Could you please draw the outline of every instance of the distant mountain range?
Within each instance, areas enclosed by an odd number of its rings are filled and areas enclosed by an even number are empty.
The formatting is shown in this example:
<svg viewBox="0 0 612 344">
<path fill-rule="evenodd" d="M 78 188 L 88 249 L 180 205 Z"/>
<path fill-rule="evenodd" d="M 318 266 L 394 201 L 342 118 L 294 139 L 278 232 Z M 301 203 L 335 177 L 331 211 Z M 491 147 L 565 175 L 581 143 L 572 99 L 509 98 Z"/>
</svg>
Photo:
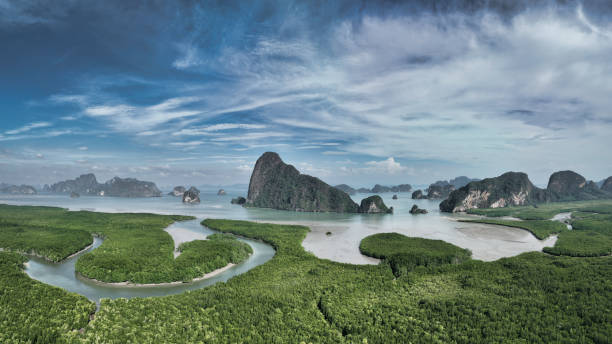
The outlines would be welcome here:
<svg viewBox="0 0 612 344">
<path fill-rule="evenodd" d="M 45 185 L 42 191 L 54 193 L 64 193 L 68 194 L 75 193 L 83 195 L 109 196 L 112 197 L 157 197 L 161 196 L 161 192 L 153 182 L 142 181 L 132 178 L 123 178 L 115 177 L 104 183 L 98 183 L 95 175 L 90 173 L 82 175 L 72 180 L 63 181 L 50 185 Z"/>
<path fill-rule="evenodd" d="M 409 192 L 412 188 L 410 184 L 402 184 L 394 186 L 384 186 L 377 183 L 372 189 L 364 188 L 355 189 L 346 184 L 335 185 L 334 187 L 343 191 L 351 195 L 358 193 L 376 193 L 399 192 Z"/>
<path fill-rule="evenodd" d="M 464 186 L 473 181 L 477 181 L 480 179 L 475 179 L 464 176 L 460 176 L 447 181 L 441 180 L 430 184 L 428 188 L 424 190 L 416 190 L 412 195 L 412 199 L 443 199 L 447 197 L 454 190 Z"/>
</svg>

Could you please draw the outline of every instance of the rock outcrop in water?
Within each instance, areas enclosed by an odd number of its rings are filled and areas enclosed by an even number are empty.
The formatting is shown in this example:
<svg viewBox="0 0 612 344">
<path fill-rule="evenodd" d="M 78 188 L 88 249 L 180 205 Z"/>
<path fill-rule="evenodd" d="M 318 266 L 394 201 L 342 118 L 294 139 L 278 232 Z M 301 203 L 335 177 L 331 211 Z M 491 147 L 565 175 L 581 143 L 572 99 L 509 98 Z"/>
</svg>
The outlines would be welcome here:
<svg viewBox="0 0 612 344">
<path fill-rule="evenodd" d="M 250 181 L 247 200 L 245 206 L 309 212 L 326 212 L 357 213 L 359 207 L 346 193 L 325 183 L 319 179 L 308 175 L 302 174 L 294 167 L 283 162 L 277 153 L 266 152 L 256 162 Z"/>
<path fill-rule="evenodd" d="M 455 190 L 455 186 L 447 182 L 437 182 L 430 185 L 427 190 L 427 194 L 426 198 L 431 199 L 443 199 L 449 196 L 450 193 Z"/>
<path fill-rule="evenodd" d="M 358 191 L 348 185 L 346 184 L 335 185 L 334 187 L 350 195 L 353 195 Z"/>
<path fill-rule="evenodd" d="M 519 172 L 508 172 L 498 177 L 485 179 L 481 181 L 472 182 L 452 192 L 447 199 L 440 203 L 440 210 L 444 212 L 459 212 L 474 208 L 497 208 L 501 207 L 526 205 L 546 201 L 547 197 L 545 191 L 534 186 L 529 179 L 527 174 Z"/>
<path fill-rule="evenodd" d="M 426 195 L 424 195 L 422 190 L 419 189 L 419 190 L 414 191 L 411 196 L 412 199 L 425 199 L 426 197 Z"/>
<path fill-rule="evenodd" d="M 393 207 L 387 207 L 384 203 L 381 197 L 377 195 L 373 195 L 362 200 L 359 209 L 359 213 L 378 214 L 393 214 Z"/>
<path fill-rule="evenodd" d="M 172 191 L 168 193 L 168 195 L 176 197 L 182 197 L 186 190 L 185 187 L 181 186 L 176 186 Z"/>
<path fill-rule="evenodd" d="M 246 199 L 244 197 L 238 196 L 240 197 L 234 198 L 231 200 L 231 204 L 245 205 L 244 204 L 246 203 Z"/>
<path fill-rule="evenodd" d="M 192 186 L 188 190 L 184 192 L 182 199 L 183 204 L 184 203 L 188 203 L 193 204 L 200 203 L 200 192 L 196 187 Z"/>
<path fill-rule="evenodd" d="M 397 200 L 398 198 L 397 194 L 394 194 L 392 197 L 393 200 Z"/>
<path fill-rule="evenodd" d="M 414 215 L 421 214 L 426 214 L 428 213 L 427 210 L 419 208 L 416 204 L 414 204 L 409 212 L 409 213 Z"/>
<path fill-rule="evenodd" d="M 4 183 L 0 185 L 0 193 L 16 194 L 25 195 L 32 195 L 37 194 L 37 193 L 36 189 L 32 186 L 28 185 L 12 185 L 4 184 Z"/>
<path fill-rule="evenodd" d="M 123 178 L 115 177 L 103 184 L 102 189 L 104 193 L 104 196 L 119 197 L 161 197 L 161 192 L 153 182 L 142 181 L 132 178 Z"/>
<path fill-rule="evenodd" d="M 217 193 L 218 196 L 221 196 L 226 195 L 226 191 L 223 189 L 219 189 Z"/>
<path fill-rule="evenodd" d="M 160 197 L 161 193 L 154 183 L 150 182 L 142 181 L 132 178 L 123 178 L 115 177 L 103 184 L 98 183 L 94 174 L 84 174 L 73 180 L 62 181 L 49 186 L 48 191 L 55 193 L 70 193 L 74 192 L 79 194 L 118 197 Z"/>
</svg>

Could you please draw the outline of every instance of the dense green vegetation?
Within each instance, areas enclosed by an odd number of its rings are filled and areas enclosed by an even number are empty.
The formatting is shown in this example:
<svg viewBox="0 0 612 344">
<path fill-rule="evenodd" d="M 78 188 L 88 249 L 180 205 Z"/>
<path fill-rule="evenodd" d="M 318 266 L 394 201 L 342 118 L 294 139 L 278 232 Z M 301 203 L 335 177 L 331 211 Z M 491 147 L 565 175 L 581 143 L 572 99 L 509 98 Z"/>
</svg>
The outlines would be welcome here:
<svg viewBox="0 0 612 344">
<path fill-rule="evenodd" d="M 193 219 L 185 216 L 168 216 L 149 214 L 107 214 L 83 211 L 74 212 L 59 208 L 43 207 L 24 207 L 0 205 L 0 247 L 28 252 L 33 251 L 56 262 L 92 243 L 92 234 L 104 237 L 104 243 L 97 249 L 81 257 L 76 264 L 76 270 L 84 276 L 106 282 L 157 283 L 179 281 L 188 281 L 231 263 L 237 263 L 245 259 L 251 251 L 248 245 L 231 238 L 223 237 L 215 237 L 209 242 L 198 242 L 183 246 L 181 255 L 175 260 L 173 255 L 174 245 L 171 236 L 163 230 L 175 221 Z"/>
<path fill-rule="evenodd" d="M 7 252 L 0 252 L 0 343 L 6 344 L 17 343 L 55 343 L 63 335 L 71 331 L 76 331 L 86 326 L 89 320 L 89 316 L 95 311 L 95 304 L 82 296 L 67 292 L 62 289 L 44 284 L 29 278 L 23 271 L 23 264 L 27 260 L 23 255 Z"/>
<path fill-rule="evenodd" d="M 612 214 L 612 200 L 599 200 L 597 201 L 567 202 L 545 203 L 539 204 L 537 208 L 532 206 L 511 207 L 499 208 L 469 209 L 466 213 L 491 217 L 497 217 L 510 216 L 519 218 L 525 220 L 548 220 L 558 213 L 579 211 Z"/>
<path fill-rule="evenodd" d="M 52 261 L 57 262 L 66 258 L 72 254 L 85 248 L 93 243 L 93 238 L 91 234 L 82 230 L 70 230 L 66 229 L 37 226 L 24 226 L 0 222 L 0 248 L 12 251 L 38 255 Z"/>
<path fill-rule="evenodd" d="M 253 251 L 249 245 L 236 239 L 233 235 L 221 234 L 213 234 L 205 240 L 197 240 L 184 243 L 179 246 L 180 255 L 175 262 L 175 271 L 183 274 L 183 281 L 189 281 L 195 278 L 200 277 L 207 273 L 225 266 L 231 263 L 236 264 L 245 260 Z"/>
<path fill-rule="evenodd" d="M 518 228 L 525 229 L 532 233 L 536 237 L 541 240 L 546 238 L 552 234 L 557 234 L 567 230 L 567 226 L 563 223 L 557 221 L 543 220 L 532 220 L 520 221 L 510 220 L 490 219 L 486 219 L 463 219 L 459 221 L 464 222 L 479 223 L 499 225 Z"/>
<path fill-rule="evenodd" d="M 559 236 L 559 238 L 554 247 L 544 249 L 545 252 L 557 255 L 566 255 L 582 257 L 587 256 L 599 256 L 612 255 L 612 215 L 608 214 L 591 213 L 590 211 L 596 210 L 609 213 L 612 207 L 596 206 L 592 207 L 585 208 L 581 211 L 572 213 L 572 218 L 571 222 L 573 230 Z"/>
<path fill-rule="evenodd" d="M 398 233 L 381 233 L 366 237 L 361 242 L 359 248 L 362 253 L 369 256 L 385 260 L 390 266 L 396 276 L 404 275 L 418 266 L 429 267 L 433 267 L 445 264 L 457 264 L 470 259 L 471 253 L 470 251 L 445 242 L 441 240 L 435 240 L 411 237 L 408 237 Z"/>
<path fill-rule="evenodd" d="M 17 270 L 23 278 L 17 285 L 28 283 L 44 286 L 45 290 L 58 290 L 57 300 L 49 300 L 46 294 L 33 293 L 31 285 L 17 288 L 3 270 L 0 288 L 0 339 L 15 337 L 15 342 L 33 342 L 36 332 L 22 326 L 23 322 L 37 323 L 41 331 L 58 335 L 44 342 L 99 343 L 159 342 L 186 343 L 459 343 L 532 342 L 607 343 L 612 334 L 612 257 L 582 258 L 556 256 L 533 252 L 492 262 L 469 260 L 459 264 L 445 264 L 432 268 L 418 267 L 395 276 L 388 260 L 376 266 L 343 264 L 317 258 L 303 249 L 301 243 L 308 231 L 307 227 L 224 220 L 205 220 L 202 224 L 218 231 L 262 240 L 274 246 L 278 252 L 270 261 L 230 280 L 207 288 L 168 297 L 103 300 L 95 318 L 86 325 L 83 333 L 72 330 L 82 327 L 91 308 L 77 306 L 79 297 L 28 279 L 26 275 Z M 365 244 L 382 258 L 413 250 L 454 250 L 453 246 L 401 238 L 399 243 L 370 239 Z M 51 302 L 66 302 L 73 296 L 72 318 L 62 318 L 63 313 L 46 306 Z M 30 305 L 32 311 L 12 306 L 13 298 L 5 298 L 7 291 L 11 293 L 26 293 L 27 300 L 17 299 Z M 19 261 L 6 265 L 15 268 Z M 38 323 L 38 316 L 48 315 Z M 9 319 L 18 318 L 22 320 L 14 323 Z"/>
<path fill-rule="evenodd" d="M 319 259 L 304 251 L 300 244 L 307 232 L 306 227 L 264 224 L 224 220 L 206 220 L 203 224 L 214 229 L 263 240 L 278 249 L 275 257 L 267 263 L 222 284 L 180 295 L 151 299 L 105 300 L 96 316 L 83 335 L 75 335 L 75 341 L 94 342 L 100 337 L 111 343 L 135 341 L 142 342 L 163 342 L 328 343 L 387 343 L 432 342 L 443 343 L 538 342 L 605 343 L 612 333 L 612 316 L 609 311 L 612 301 L 612 259 L 556 257 L 536 252 L 488 263 L 476 261 L 444 265 L 431 269 L 418 268 L 396 278 L 387 262 L 377 266 L 358 266 Z"/>
</svg>

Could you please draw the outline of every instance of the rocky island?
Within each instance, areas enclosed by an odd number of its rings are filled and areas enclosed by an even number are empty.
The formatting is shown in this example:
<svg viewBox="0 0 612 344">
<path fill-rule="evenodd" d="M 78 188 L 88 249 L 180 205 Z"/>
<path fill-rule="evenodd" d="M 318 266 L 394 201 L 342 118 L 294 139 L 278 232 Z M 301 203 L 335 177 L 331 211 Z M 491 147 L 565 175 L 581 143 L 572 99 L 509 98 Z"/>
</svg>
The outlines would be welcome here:
<svg viewBox="0 0 612 344">
<path fill-rule="evenodd" d="M 37 194 L 37 193 L 36 189 L 32 186 L 28 185 L 10 185 L 2 183 L 1 185 L 0 183 L 0 193 L 16 194 L 27 195 L 32 195 Z"/>
<path fill-rule="evenodd" d="M 379 200 L 371 199 L 364 204 L 365 207 L 361 207 L 354 202 L 346 192 L 331 186 L 317 178 L 300 173 L 294 166 L 285 164 L 277 153 L 271 152 L 266 152 L 257 160 L 251 176 L 246 202 L 244 206 L 308 212 L 329 212 L 352 213 L 388 210 L 378 195 Z M 371 203 L 375 203 L 375 207 L 370 207 Z"/>
<path fill-rule="evenodd" d="M 188 189 L 188 190 L 184 192 L 182 199 L 183 204 L 184 203 L 195 204 L 200 203 L 200 199 L 199 194 L 200 196 L 200 190 L 193 186 Z"/>
<path fill-rule="evenodd" d="M 444 180 L 439 180 L 434 183 L 430 184 L 428 188 L 423 193 L 423 190 L 417 190 L 412 193 L 412 199 L 444 199 L 448 197 L 452 191 L 464 186 L 473 181 L 477 181 L 480 179 L 475 179 L 469 178 L 465 176 L 459 176 L 448 181 Z"/>
<path fill-rule="evenodd" d="M 359 209 L 359 213 L 368 213 L 375 214 L 379 213 L 384 214 L 393 214 L 393 207 L 387 207 L 384 203 L 381 197 L 377 195 L 373 195 L 362 200 Z"/>
<path fill-rule="evenodd" d="M 572 171 L 560 171 L 554 173 L 550 176 L 548 185 L 546 189 L 540 189 L 533 185 L 525 173 L 517 172 L 508 172 L 500 176 L 470 183 L 452 192 L 447 199 L 440 203 L 440 210 L 444 212 L 460 212 L 475 208 L 497 208 L 511 206 L 533 205 L 545 202 L 589 200 L 612 198 L 612 193 L 600 188 L 592 181 L 587 182 L 584 177 Z"/>
<path fill-rule="evenodd" d="M 117 197 L 157 197 L 161 196 L 161 192 L 153 182 L 142 181 L 132 178 L 123 178 L 115 177 L 108 181 L 102 184 L 98 183 L 95 175 L 90 173 L 82 175 L 73 180 L 68 180 L 56 183 L 50 186 L 46 186 L 44 191 L 55 193 L 63 193 L 67 194 L 76 193 L 82 195 L 91 195 Z"/>
<path fill-rule="evenodd" d="M 168 193 L 169 196 L 180 197 L 182 197 L 186 190 L 184 186 L 176 186 L 172 191 Z"/>
</svg>

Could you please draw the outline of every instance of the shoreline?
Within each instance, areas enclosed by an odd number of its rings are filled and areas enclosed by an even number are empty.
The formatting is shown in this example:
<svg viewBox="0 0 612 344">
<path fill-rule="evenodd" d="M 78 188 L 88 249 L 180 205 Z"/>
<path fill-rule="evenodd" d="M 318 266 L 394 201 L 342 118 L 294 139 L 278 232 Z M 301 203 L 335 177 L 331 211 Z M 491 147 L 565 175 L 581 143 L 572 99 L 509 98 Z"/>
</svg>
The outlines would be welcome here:
<svg viewBox="0 0 612 344">
<path fill-rule="evenodd" d="M 173 286 L 193 283 L 214 277 L 224 272 L 237 265 L 238 264 L 233 263 L 229 263 L 228 265 L 212 271 L 203 275 L 204 276 L 197 277 L 188 282 L 180 281 L 169 282 L 155 283 L 149 283 L 143 284 L 128 282 L 129 281 L 121 282 L 105 282 L 90 278 L 87 277 L 76 271 L 75 272 L 78 278 L 91 282 L 95 284 L 103 286 L 116 287 L 156 287 Z"/>
<path fill-rule="evenodd" d="M 16 253 L 32 257 L 34 257 L 42 259 L 49 263 L 58 264 L 64 263 L 66 261 L 82 253 L 83 253 L 93 247 L 95 241 L 92 241 L 92 243 L 84 248 L 66 257 L 61 260 L 57 261 L 52 260 L 47 257 L 41 255 L 34 252 L 35 251 L 28 252 L 16 250 L 12 250 L 3 248 L 0 248 L 0 252 L 9 252 Z"/>
</svg>

